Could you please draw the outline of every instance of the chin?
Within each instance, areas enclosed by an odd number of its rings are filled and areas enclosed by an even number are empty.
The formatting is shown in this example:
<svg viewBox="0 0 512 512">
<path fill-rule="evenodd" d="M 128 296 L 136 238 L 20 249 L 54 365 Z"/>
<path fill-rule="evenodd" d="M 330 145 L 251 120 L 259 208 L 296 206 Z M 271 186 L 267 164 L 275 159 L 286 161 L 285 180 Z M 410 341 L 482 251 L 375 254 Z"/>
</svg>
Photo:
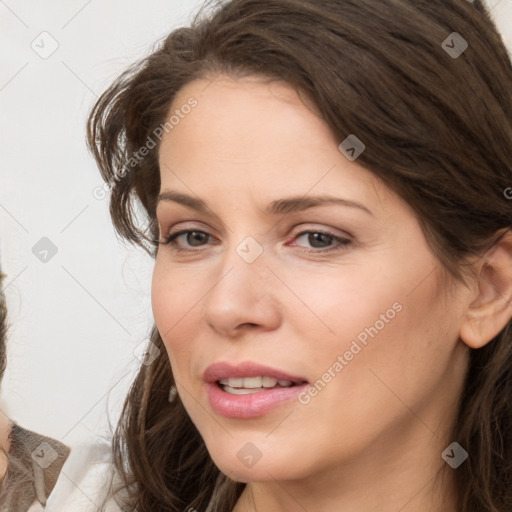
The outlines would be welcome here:
<svg viewBox="0 0 512 512">
<path fill-rule="evenodd" d="M 305 475 L 301 474 L 303 466 L 291 465 L 289 456 L 279 453 L 275 450 L 270 450 L 267 456 L 263 452 L 258 460 L 258 453 L 250 443 L 242 443 L 242 448 L 238 447 L 238 442 L 236 448 L 232 447 L 224 449 L 217 444 L 215 449 L 209 452 L 213 461 L 220 471 L 229 477 L 233 480 L 246 483 L 256 481 L 261 482 L 277 480 L 291 480 L 304 477 Z"/>
</svg>

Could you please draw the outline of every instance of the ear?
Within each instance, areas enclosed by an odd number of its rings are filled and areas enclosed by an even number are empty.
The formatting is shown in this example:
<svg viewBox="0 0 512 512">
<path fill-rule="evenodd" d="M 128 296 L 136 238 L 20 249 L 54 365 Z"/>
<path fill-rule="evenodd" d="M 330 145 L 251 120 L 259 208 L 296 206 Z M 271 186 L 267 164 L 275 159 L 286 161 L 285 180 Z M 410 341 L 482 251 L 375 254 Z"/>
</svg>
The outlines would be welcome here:
<svg viewBox="0 0 512 512">
<path fill-rule="evenodd" d="M 472 301 L 467 310 L 460 329 L 460 337 L 465 344 L 474 349 L 483 347 L 502 331 L 512 317 L 512 232 L 507 229 L 499 240 L 480 258 L 473 264 L 477 267 L 477 277 L 474 282 L 474 292 L 471 297 Z"/>
</svg>

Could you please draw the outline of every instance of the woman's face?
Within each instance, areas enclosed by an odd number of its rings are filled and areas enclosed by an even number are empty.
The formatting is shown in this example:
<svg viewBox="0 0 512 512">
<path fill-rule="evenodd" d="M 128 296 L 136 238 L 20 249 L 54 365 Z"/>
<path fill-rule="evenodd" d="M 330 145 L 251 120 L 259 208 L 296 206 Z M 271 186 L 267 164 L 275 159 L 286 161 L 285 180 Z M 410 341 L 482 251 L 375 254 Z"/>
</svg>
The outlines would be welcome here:
<svg viewBox="0 0 512 512">
<path fill-rule="evenodd" d="M 162 241 L 180 230 L 191 230 L 159 248 L 153 276 L 152 295 L 154 316 L 168 353 L 181 400 L 220 470 L 243 481 L 285 480 L 300 479 L 336 467 L 409 457 L 420 448 L 445 448 L 443 434 L 453 419 L 467 364 L 467 349 L 458 338 L 466 289 L 456 284 L 450 289 L 410 207 L 377 178 L 339 150 L 340 142 L 323 121 L 300 101 L 294 90 L 282 83 L 265 84 L 256 77 L 235 80 L 222 76 L 213 81 L 194 81 L 182 89 L 170 109 L 182 113 L 163 138 L 160 150 L 161 198 L 156 209 Z M 187 203 L 172 199 L 172 193 L 190 197 Z M 227 363 L 227 367 L 208 370 L 214 363 Z M 197 100 L 195 108 L 181 108 Z M 365 134 L 353 134 L 364 142 Z"/>
</svg>

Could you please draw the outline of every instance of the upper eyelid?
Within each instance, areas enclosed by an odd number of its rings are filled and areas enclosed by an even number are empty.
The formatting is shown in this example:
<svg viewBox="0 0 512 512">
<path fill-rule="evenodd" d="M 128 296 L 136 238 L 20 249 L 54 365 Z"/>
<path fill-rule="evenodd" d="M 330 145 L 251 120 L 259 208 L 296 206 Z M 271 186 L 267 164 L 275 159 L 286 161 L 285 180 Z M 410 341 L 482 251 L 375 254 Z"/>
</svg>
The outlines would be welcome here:
<svg viewBox="0 0 512 512">
<path fill-rule="evenodd" d="M 323 233 L 326 235 L 331 236 L 339 240 L 349 240 L 352 242 L 356 241 L 350 233 L 346 232 L 338 233 L 338 229 L 324 227 L 302 226 L 292 233 L 294 238 L 308 233 Z M 208 230 L 200 227 L 184 225 L 175 229 L 169 230 L 164 234 L 159 236 L 166 241 L 172 237 L 176 238 L 185 234 L 195 231 L 203 233 L 212 238 L 217 239 L 217 237 Z"/>
<path fill-rule="evenodd" d="M 189 223 L 199 222 L 201 221 L 182 221 L 175 224 L 168 229 L 162 229 L 160 221 L 158 224 L 160 235 L 170 236 L 172 230 L 174 234 L 184 230 L 197 231 L 203 231 L 212 236 L 216 236 L 210 232 L 212 228 L 205 228 L 195 225 L 189 225 Z M 345 236 L 353 238 L 351 234 L 345 230 L 341 230 L 338 228 L 324 226 L 319 228 L 320 223 L 312 223 L 302 222 L 298 225 L 301 225 L 300 231 L 326 231 L 333 232 L 332 234 L 340 237 Z M 294 231 L 295 226 L 290 229 Z M 338 235 L 336 233 L 338 232 L 342 232 Z M 306 226 L 302 225 L 306 223 Z"/>
<path fill-rule="evenodd" d="M 355 248 L 360 244 L 350 235 L 346 234 L 342 235 L 338 235 L 327 229 L 303 228 L 294 233 L 291 241 L 296 242 L 294 241 L 308 233 L 321 233 L 333 239 L 334 245 L 321 248 L 302 248 L 301 252 L 312 255 L 325 256 L 331 254 L 343 253 L 349 247 Z M 212 245 L 219 245 L 215 242 L 208 241 L 204 244 L 191 249 L 185 241 L 183 248 L 176 240 L 182 236 L 185 236 L 194 231 L 201 232 L 206 235 L 207 239 L 216 238 L 206 230 L 185 228 L 180 228 L 166 236 L 161 243 L 169 247 L 178 254 L 183 253 L 192 255 L 193 253 L 199 254 L 210 249 Z M 303 247 L 294 243 L 291 247 Z"/>
<path fill-rule="evenodd" d="M 160 236 L 168 237 L 171 233 L 171 229 L 173 234 L 177 233 L 181 231 L 201 231 L 206 233 L 212 236 L 216 236 L 211 233 L 211 228 L 204 228 L 200 226 L 194 225 L 189 225 L 188 222 L 198 222 L 196 221 L 183 221 L 183 223 L 179 222 L 172 226 L 168 229 L 162 229 L 160 222 L 159 225 Z M 179 223 L 179 227 L 175 227 L 178 225 Z"/>
</svg>

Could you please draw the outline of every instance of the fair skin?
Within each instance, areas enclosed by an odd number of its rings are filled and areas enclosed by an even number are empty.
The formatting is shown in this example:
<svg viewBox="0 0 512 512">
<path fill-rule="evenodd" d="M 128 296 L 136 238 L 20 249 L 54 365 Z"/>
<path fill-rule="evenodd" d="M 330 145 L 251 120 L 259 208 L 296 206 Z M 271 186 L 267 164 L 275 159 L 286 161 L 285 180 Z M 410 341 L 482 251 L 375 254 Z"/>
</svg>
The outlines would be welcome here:
<svg viewBox="0 0 512 512">
<path fill-rule="evenodd" d="M 234 479 L 248 483 L 233 512 L 313 511 L 318 512 L 456 512 L 451 467 L 437 492 L 433 491 L 434 477 L 446 464 L 440 455 L 453 440 L 450 435 L 468 364 L 469 348 L 483 346 L 504 327 L 512 312 L 503 297 L 511 298 L 511 251 L 503 247 L 485 260 L 493 272 L 487 271 L 482 258 L 474 261 L 477 277 L 466 286 L 446 278 L 410 207 L 373 174 L 338 151 L 340 141 L 314 111 L 303 104 L 293 90 L 283 83 L 265 84 L 256 77 L 233 79 L 222 75 L 213 81 L 196 80 L 181 89 L 170 110 L 181 107 L 193 95 L 199 105 L 164 137 L 159 152 L 162 193 L 172 190 L 204 200 L 209 210 L 203 213 L 166 199 L 156 209 L 162 243 L 171 230 L 190 229 L 207 235 L 178 236 L 174 245 L 160 245 L 153 274 L 152 298 L 155 321 L 165 344 L 183 404 L 200 433 L 215 464 Z M 217 361 L 255 361 L 316 382 L 351 345 L 354 339 L 398 302 L 402 308 L 307 405 L 293 399 L 261 417 L 249 419 L 226 418 L 212 410 L 201 375 L 207 366 Z M 369 210 L 331 203 L 301 211 L 275 215 L 263 212 L 270 202 L 292 196 L 306 197 L 326 194 L 357 202 Z M 235 248 L 250 235 L 264 250 L 251 264 L 240 257 Z M 251 467 L 242 464 L 236 453 L 250 441 L 263 456 Z M 326 232 L 351 242 L 343 245 L 334 238 L 300 234 Z"/>
</svg>

